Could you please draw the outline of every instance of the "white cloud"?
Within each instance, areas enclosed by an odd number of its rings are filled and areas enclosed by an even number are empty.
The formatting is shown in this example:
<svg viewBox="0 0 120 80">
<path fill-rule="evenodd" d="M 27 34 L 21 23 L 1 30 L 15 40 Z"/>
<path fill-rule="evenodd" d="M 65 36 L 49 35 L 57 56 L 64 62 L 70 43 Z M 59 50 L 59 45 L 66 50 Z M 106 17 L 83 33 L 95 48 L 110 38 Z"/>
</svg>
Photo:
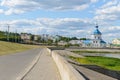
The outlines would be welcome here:
<svg viewBox="0 0 120 80">
<path fill-rule="evenodd" d="M 100 0 L 91 0 L 92 3 L 98 2 Z"/>
<path fill-rule="evenodd" d="M 88 7 L 90 3 L 93 3 L 98 1 L 96 0 L 51 0 L 53 1 L 49 0 L 43 0 L 45 1 L 41 0 L 2 0 L 0 4 L 2 7 L 6 7 L 7 9 L 6 11 L 5 9 L 5 14 L 9 15 L 12 14 L 24 13 L 24 12 L 36 10 L 42 9 L 47 10 L 53 10 L 51 11 L 56 10 L 60 11 L 69 10 L 82 10 Z"/>
<path fill-rule="evenodd" d="M 54 34 L 52 35 L 58 34 L 68 36 L 76 36 L 80 37 L 80 34 L 84 34 L 82 36 L 83 38 L 86 33 L 87 35 L 87 31 L 85 30 L 89 29 L 90 31 L 89 27 L 91 27 L 93 25 L 91 21 L 87 19 L 71 18 L 59 18 L 55 19 L 51 18 L 40 18 L 33 20 L 23 19 L 19 20 L 5 21 L 1 21 L 1 25 L 2 23 L 3 25 L 1 28 L 3 29 L 0 29 L 5 31 L 7 29 L 7 25 L 5 24 L 9 24 L 10 26 L 10 31 L 15 31 L 16 29 L 20 29 L 17 31 L 22 32 L 22 31 L 24 32 L 28 32 L 28 33 L 30 32 L 36 34 L 38 33 L 43 34 L 43 33 L 46 34 Z"/>
<path fill-rule="evenodd" d="M 119 16 L 120 12 L 120 0 L 112 0 L 106 3 L 102 6 L 100 8 L 96 9 L 96 16 L 94 18 L 98 20 L 103 20 L 104 21 L 105 20 L 112 21 L 110 20 L 115 21 L 116 21 L 120 19 L 120 14 Z"/>
<path fill-rule="evenodd" d="M 108 2 L 101 7 L 102 8 L 106 8 L 117 4 L 117 0 L 112 0 Z"/>
<path fill-rule="evenodd" d="M 120 38 L 120 34 L 119 36 L 120 32 L 120 26 L 104 26 L 101 31 L 103 32 L 103 38 L 108 41 L 108 40 L 111 41 L 115 38 Z"/>
<path fill-rule="evenodd" d="M 3 9 L 0 9 L 0 14 L 3 14 L 4 13 Z"/>
<path fill-rule="evenodd" d="M 11 9 L 13 8 L 10 9 L 6 11 L 4 11 L 5 15 L 16 14 L 24 13 L 25 12 L 17 9 Z"/>
</svg>

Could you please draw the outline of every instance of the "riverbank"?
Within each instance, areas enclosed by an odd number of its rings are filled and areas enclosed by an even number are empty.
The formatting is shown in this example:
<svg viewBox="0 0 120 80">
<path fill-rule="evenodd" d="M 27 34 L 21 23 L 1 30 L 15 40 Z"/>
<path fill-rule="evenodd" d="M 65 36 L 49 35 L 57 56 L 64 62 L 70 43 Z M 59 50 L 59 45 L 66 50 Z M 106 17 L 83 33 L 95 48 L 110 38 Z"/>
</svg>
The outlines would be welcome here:
<svg viewBox="0 0 120 80">
<path fill-rule="evenodd" d="M 70 56 L 71 59 L 76 61 L 80 63 L 80 64 L 87 65 L 95 65 L 111 70 L 120 71 L 120 59 L 114 58 L 103 57 L 97 56 L 96 57 L 94 56 L 95 57 L 90 56 L 83 58 L 81 58 Z"/>
</svg>

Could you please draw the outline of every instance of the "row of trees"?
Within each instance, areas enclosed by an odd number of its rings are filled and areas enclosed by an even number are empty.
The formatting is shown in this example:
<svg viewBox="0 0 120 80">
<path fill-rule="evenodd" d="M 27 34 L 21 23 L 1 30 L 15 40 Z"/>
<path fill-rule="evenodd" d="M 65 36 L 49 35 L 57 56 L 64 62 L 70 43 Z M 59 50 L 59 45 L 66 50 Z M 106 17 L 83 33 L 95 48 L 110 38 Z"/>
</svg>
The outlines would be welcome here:
<svg viewBox="0 0 120 80">
<path fill-rule="evenodd" d="M 86 40 L 86 38 L 82 38 L 78 39 L 77 37 L 67 37 L 59 36 L 59 39 L 56 39 L 56 41 L 54 41 L 51 39 L 46 40 L 41 38 L 42 37 L 38 36 L 37 39 L 35 39 L 35 35 L 32 35 L 31 33 L 30 39 L 28 43 L 42 43 L 50 45 L 53 44 L 58 45 L 56 44 L 60 41 L 63 41 L 68 42 L 72 40 Z M 9 32 L 9 33 L 4 31 L 0 31 L 0 40 L 4 41 L 17 42 L 18 43 L 23 42 L 25 41 L 21 39 L 21 35 L 18 33 Z"/>
<path fill-rule="evenodd" d="M 16 42 L 20 42 L 21 38 L 20 40 L 20 34 L 16 33 L 11 33 L 13 32 L 7 33 L 9 32 L 0 31 L 0 40 L 5 41 Z"/>
<path fill-rule="evenodd" d="M 71 37 L 66 37 L 60 36 L 60 40 L 67 42 L 71 41 L 72 40 L 86 40 L 88 38 L 83 38 Z"/>
</svg>

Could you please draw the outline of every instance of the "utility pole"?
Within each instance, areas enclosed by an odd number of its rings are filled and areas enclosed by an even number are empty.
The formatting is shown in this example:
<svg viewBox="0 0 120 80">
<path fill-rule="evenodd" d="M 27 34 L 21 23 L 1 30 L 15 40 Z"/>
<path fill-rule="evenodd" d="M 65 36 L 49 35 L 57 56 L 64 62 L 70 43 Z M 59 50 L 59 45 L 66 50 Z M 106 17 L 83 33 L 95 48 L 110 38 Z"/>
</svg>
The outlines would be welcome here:
<svg viewBox="0 0 120 80">
<path fill-rule="evenodd" d="M 15 35 L 15 41 L 17 44 L 17 30 L 16 28 Z"/>
<path fill-rule="evenodd" d="M 7 41 L 9 41 L 9 29 L 10 27 L 8 23 L 7 25 L 8 29 L 7 36 Z"/>
</svg>

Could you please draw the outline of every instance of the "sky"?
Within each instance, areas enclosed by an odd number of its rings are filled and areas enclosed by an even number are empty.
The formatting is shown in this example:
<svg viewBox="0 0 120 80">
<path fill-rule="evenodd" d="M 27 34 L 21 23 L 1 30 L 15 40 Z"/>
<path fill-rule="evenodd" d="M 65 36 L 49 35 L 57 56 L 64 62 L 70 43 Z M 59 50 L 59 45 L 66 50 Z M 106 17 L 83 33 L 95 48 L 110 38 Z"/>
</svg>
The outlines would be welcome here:
<svg viewBox="0 0 120 80">
<path fill-rule="evenodd" d="M 9 24 L 10 28 L 10 32 L 16 32 L 16 31 L 20 33 L 23 32 L 35 34 L 41 34 L 60 35 L 65 36 L 82 38 L 84 37 L 88 38 L 92 38 L 93 34 L 93 32 L 95 29 L 96 23 L 99 27 L 99 29 L 102 33 L 103 40 L 107 41 L 105 42 L 110 42 L 114 39 L 116 38 L 120 38 L 120 0 L 0 0 L 0 30 L 2 31 L 6 31 Z"/>
</svg>

